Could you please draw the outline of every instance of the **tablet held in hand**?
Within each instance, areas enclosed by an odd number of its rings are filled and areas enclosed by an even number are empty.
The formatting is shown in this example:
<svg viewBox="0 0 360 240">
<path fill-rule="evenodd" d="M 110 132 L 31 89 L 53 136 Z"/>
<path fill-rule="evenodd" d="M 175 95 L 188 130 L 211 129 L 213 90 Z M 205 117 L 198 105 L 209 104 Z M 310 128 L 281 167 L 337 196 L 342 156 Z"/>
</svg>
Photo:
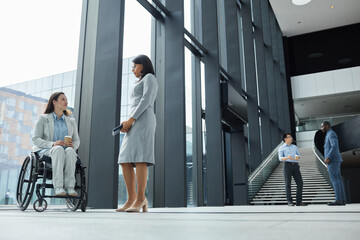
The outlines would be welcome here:
<svg viewBox="0 0 360 240">
<path fill-rule="evenodd" d="M 112 134 L 113 136 L 117 135 L 120 131 L 122 129 L 123 125 L 122 124 L 116 127 L 112 130 Z"/>
</svg>

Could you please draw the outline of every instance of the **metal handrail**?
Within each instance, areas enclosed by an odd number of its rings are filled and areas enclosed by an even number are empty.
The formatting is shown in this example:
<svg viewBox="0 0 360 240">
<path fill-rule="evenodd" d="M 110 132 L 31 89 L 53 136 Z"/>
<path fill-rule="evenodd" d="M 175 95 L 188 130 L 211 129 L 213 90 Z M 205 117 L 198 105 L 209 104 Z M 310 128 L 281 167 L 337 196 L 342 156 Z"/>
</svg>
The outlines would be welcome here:
<svg viewBox="0 0 360 240">
<path fill-rule="evenodd" d="M 312 144 L 312 149 L 314 153 L 317 158 L 317 159 L 323 166 L 327 168 L 327 166 L 324 162 L 324 157 L 321 153 L 317 148 L 314 142 Z"/>
<path fill-rule="evenodd" d="M 332 186 L 329 175 L 327 170 L 327 166 L 324 162 L 324 157 L 320 151 L 319 151 L 314 142 L 313 141 L 312 148 L 312 149 L 318 161 L 317 160 L 317 165 L 319 170 L 325 179 L 327 183 L 331 186 Z"/>
<path fill-rule="evenodd" d="M 282 144 L 283 146 L 283 142 L 281 142 L 268 156 L 253 172 L 249 175 L 248 180 L 249 183 L 253 181 L 257 176 L 266 166 L 272 159 L 274 155 L 278 153 L 278 149 Z"/>
<path fill-rule="evenodd" d="M 272 173 L 276 168 L 280 162 L 278 158 L 278 148 L 284 144 L 282 141 L 268 156 L 250 175 L 248 178 L 248 195 L 249 201 L 251 201 L 267 180 Z"/>
</svg>

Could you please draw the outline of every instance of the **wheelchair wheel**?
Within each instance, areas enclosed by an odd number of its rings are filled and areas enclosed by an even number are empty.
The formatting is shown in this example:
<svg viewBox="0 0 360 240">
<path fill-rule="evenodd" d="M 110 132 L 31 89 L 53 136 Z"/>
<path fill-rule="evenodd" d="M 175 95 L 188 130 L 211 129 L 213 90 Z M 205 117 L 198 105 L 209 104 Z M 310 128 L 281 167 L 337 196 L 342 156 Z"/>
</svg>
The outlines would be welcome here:
<svg viewBox="0 0 360 240">
<path fill-rule="evenodd" d="M 87 193 L 85 193 L 81 204 L 81 211 L 84 212 L 86 211 L 87 203 Z"/>
<path fill-rule="evenodd" d="M 20 172 L 18 181 L 17 186 L 17 203 L 20 210 L 25 211 L 27 208 L 31 200 L 33 193 L 36 181 L 36 176 L 34 172 L 35 166 L 34 168 L 35 157 L 33 156 L 28 156 L 24 161 Z"/>
<path fill-rule="evenodd" d="M 86 193 L 85 172 L 81 165 L 77 165 L 75 175 L 75 191 L 78 193 L 77 198 L 67 198 L 66 200 L 66 204 L 68 208 L 72 211 L 76 211 L 82 204 L 84 197 L 86 194 Z"/>
<path fill-rule="evenodd" d="M 38 199 L 34 202 L 33 206 L 34 210 L 38 212 L 44 212 L 42 211 L 46 210 L 47 206 L 47 201 L 44 199 L 41 200 L 41 205 L 40 203 L 40 199 Z"/>
</svg>

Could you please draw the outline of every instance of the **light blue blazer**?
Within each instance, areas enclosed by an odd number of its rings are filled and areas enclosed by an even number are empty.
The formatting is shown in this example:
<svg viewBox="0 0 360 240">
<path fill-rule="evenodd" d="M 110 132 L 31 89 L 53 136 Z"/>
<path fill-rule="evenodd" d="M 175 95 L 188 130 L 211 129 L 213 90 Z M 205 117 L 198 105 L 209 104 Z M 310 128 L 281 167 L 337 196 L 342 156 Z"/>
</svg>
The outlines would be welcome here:
<svg viewBox="0 0 360 240">
<path fill-rule="evenodd" d="M 341 162 L 343 161 L 340 153 L 337 134 L 331 129 L 326 133 L 326 134 L 324 146 L 324 157 L 325 159 L 329 158 L 330 160 L 330 162 Z"/>
<path fill-rule="evenodd" d="M 52 148 L 54 141 L 53 142 L 54 134 L 54 118 L 52 113 L 48 114 L 44 114 L 40 115 L 36 123 L 35 128 L 34 135 L 32 139 L 33 143 L 34 143 L 33 152 L 36 152 L 45 148 L 48 149 Z M 78 134 L 77 125 L 75 119 L 67 116 L 64 116 L 67 125 L 68 131 L 68 136 L 72 136 L 73 145 L 75 150 L 79 147 L 80 143 L 80 139 Z"/>
</svg>

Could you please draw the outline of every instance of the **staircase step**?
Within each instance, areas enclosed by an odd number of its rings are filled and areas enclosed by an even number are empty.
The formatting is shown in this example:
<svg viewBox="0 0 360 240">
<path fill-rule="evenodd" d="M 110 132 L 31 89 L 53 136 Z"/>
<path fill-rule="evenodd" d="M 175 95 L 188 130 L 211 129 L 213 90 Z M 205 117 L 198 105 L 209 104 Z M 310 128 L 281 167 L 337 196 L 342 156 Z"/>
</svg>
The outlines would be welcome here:
<svg viewBox="0 0 360 240">
<path fill-rule="evenodd" d="M 333 191 L 325 191 L 321 192 L 317 191 L 303 191 L 303 195 L 315 194 L 320 195 L 327 195 L 332 194 L 335 192 Z M 259 193 L 255 196 L 266 196 L 270 195 L 272 196 L 277 195 L 281 195 L 285 194 L 285 191 L 279 192 L 278 190 L 277 192 L 273 192 L 267 193 L 265 192 Z M 296 191 L 292 191 L 292 193 L 296 194 Z"/>
<path fill-rule="evenodd" d="M 255 199 L 250 202 L 256 203 L 254 202 L 263 202 L 270 201 L 274 202 L 281 201 L 287 202 L 286 196 L 282 198 L 277 198 L 259 199 Z M 317 200 L 319 201 L 330 202 L 336 199 L 334 198 L 336 197 L 313 198 L 306 198 L 304 197 L 302 198 L 304 202 L 306 201 L 310 201 L 318 199 Z M 293 200 L 295 200 L 297 199 L 293 197 Z"/>
<path fill-rule="evenodd" d="M 335 197 L 334 191 L 331 185 L 329 185 L 326 179 L 317 168 L 317 160 L 311 149 L 299 149 L 301 156 L 301 161 L 299 161 L 303 182 L 303 202 L 308 203 L 325 203 L 333 201 Z M 260 189 L 251 202 L 251 204 L 287 204 L 285 190 L 283 167 L 283 163 L 280 163 Z M 292 195 L 293 199 L 296 199 L 296 184 L 293 178 L 292 180 Z M 252 184 L 256 187 L 256 182 Z"/>
<path fill-rule="evenodd" d="M 305 185 L 304 184 L 303 189 L 318 188 L 323 188 L 327 189 L 328 188 L 332 188 L 332 187 L 326 184 L 320 184 L 318 185 Z M 285 187 L 284 183 L 283 185 L 279 184 L 280 185 L 276 185 L 270 186 L 272 185 L 267 186 L 263 186 L 262 189 L 284 189 Z M 296 185 L 294 184 L 290 185 L 293 187 L 296 187 Z"/>
<path fill-rule="evenodd" d="M 268 201 L 250 202 L 251 205 L 286 205 L 287 203 L 287 201 L 285 200 L 281 201 Z M 318 200 L 312 199 L 314 200 L 305 200 L 302 202 L 309 204 L 325 204 L 329 202 L 332 202 L 332 200 L 328 201 L 329 200 Z"/>
</svg>

